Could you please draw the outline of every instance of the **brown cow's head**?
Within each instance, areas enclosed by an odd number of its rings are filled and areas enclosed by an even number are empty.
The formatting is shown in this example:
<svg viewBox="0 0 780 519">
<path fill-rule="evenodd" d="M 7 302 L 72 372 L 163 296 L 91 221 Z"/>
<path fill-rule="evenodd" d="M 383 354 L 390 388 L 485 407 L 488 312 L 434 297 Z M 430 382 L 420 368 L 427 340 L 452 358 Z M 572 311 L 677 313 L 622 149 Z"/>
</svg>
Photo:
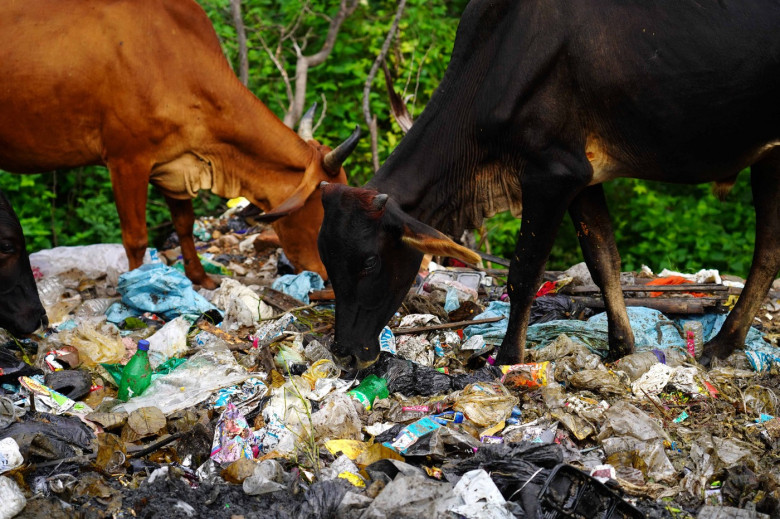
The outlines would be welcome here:
<svg viewBox="0 0 780 519">
<path fill-rule="evenodd" d="M 25 245 L 25 240 L 20 223 L 10 204 L 1 191 L 0 193 L 0 326 L 15 334 L 24 334 L 33 332 L 42 324 L 48 323 L 44 309 L 40 301 Z"/>
<path fill-rule="evenodd" d="M 292 194 L 283 202 L 256 219 L 264 221 L 274 221 L 274 227 L 287 256 L 296 268 L 316 272 L 327 280 L 327 272 L 314 245 L 317 241 L 318 226 L 311 222 L 322 222 L 323 210 L 318 187 L 322 181 L 347 184 L 347 177 L 342 164 L 357 145 L 360 137 L 360 128 L 356 127 L 351 136 L 333 150 L 312 138 L 311 123 L 315 104 L 304 116 L 300 125 L 299 135 L 313 150 L 313 160 L 308 164 L 302 180 Z"/>
<path fill-rule="evenodd" d="M 456 257 L 473 264 L 480 259 L 475 253 L 455 243 L 444 235 L 403 212 L 396 202 L 386 195 L 370 190 L 333 184 L 328 184 L 321 188 L 325 214 L 318 241 L 320 255 L 329 273 L 336 297 L 336 340 L 333 353 L 340 356 L 353 355 L 359 367 L 372 363 L 379 354 L 378 336 L 381 330 L 396 311 L 414 281 L 424 253 Z"/>
</svg>

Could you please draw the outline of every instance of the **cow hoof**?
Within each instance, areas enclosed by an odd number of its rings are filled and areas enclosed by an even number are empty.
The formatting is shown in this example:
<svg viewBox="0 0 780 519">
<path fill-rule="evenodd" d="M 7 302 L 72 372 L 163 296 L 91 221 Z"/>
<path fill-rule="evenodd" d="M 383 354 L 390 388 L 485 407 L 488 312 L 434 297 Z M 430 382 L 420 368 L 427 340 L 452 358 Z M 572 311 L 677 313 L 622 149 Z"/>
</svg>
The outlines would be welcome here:
<svg viewBox="0 0 780 519">
<path fill-rule="evenodd" d="M 725 359 L 733 352 L 734 348 L 722 342 L 717 342 L 714 340 L 704 345 L 702 355 L 697 361 L 703 366 L 709 368 L 714 358 Z"/>
<path fill-rule="evenodd" d="M 607 355 L 604 361 L 608 363 L 615 362 L 624 357 L 630 355 L 634 353 L 634 347 L 624 347 L 614 348 L 610 347 L 608 351 Z"/>
<path fill-rule="evenodd" d="M 219 284 L 209 276 L 205 276 L 205 277 L 197 282 L 194 281 L 194 284 L 198 284 L 203 288 L 209 290 L 213 290 L 218 288 Z"/>
</svg>

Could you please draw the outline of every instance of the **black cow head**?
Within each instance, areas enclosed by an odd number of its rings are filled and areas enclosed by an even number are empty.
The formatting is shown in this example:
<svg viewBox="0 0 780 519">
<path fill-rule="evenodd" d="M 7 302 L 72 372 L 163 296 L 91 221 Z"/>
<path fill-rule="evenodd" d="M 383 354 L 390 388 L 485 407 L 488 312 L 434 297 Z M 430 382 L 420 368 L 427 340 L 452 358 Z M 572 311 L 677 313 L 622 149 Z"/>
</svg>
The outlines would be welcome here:
<svg viewBox="0 0 780 519">
<path fill-rule="evenodd" d="M 354 355 L 358 367 L 364 367 L 375 361 L 379 353 L 378 335 L 398 308 L 415 279 L 424 253 L 455 257 L 474 264 L 480 259 L 476 253 L 457 244 L 441 233 L 406 214 L 393 199 L 375 191 L 336 184 L 322 184 L 322 197 L 325 213 L 318 239 L 319 252 L 333 286 L 336 298 L 336 337 L 333 353 L 339 356 Z"/>
<path fill-rule="evenodd" d="M 45 311 L 40 301 L 25 245 L 25 240 L 20 223 L 10 204 L 1 191 L 0 194 L 0 328 L 4 328 L 14 334 L 24 334 L 33 332 L 42 324 L 47 324 Z"/>
</svg>

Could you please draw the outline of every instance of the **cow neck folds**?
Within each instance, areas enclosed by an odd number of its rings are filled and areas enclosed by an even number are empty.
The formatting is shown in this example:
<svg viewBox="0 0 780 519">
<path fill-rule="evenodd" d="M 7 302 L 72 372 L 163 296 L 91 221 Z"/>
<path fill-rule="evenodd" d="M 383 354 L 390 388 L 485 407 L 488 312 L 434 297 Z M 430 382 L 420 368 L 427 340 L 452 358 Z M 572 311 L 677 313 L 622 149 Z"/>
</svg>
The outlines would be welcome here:
<svg viewBox="0 0 780 519">
<path fill-rule="evenodd" d="M 267 132 L 260 138 L 242 143 L 234 143 L 224 146 L 219 152 L 207 154 L 214 180 L 212 191 L 219 186 L 223 186 L 232 192 L 236 188 L 239 192 L 221 196 L 244 196 L 264 210 L 268 210 L 284 201 L 295 189 L 303 179 L 305 171 L 312 161 L 321 160 L 321 154 L 280 122 L 283 130 L 274 132 L 274 139 L 269 142 Z"/>
</svg>

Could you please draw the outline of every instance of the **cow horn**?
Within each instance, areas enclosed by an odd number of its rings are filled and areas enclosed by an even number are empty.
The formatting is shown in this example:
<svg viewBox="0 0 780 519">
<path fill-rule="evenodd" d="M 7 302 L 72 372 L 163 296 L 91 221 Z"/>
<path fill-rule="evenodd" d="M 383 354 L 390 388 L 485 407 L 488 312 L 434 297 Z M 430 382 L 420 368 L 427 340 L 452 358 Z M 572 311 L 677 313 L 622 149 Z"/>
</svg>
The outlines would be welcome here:
<svg viewBox="0 0 780 519">
<path fill-rule="evenodd" d="M 361 131 L 359 126 L 356 126 L 351 135 L 323 158 L 323 166 L 327 173 L 334 177 L 340 173 L 341 166 L 348 156 L 353 152 L 357 145 L 361 135 Z"/>
<path fill-rule="evenodd" d="M 308 141 L 313 139 L 312 127 L 313 127 L 313 117 L 317 106 L 317 102 L 314 102 L 307 112 L 303 115 L 300 121 L 299 126 L 298 134 L 304 141 Z"/>
<path fill-rule="evenodd" d="M 389 198 L 387 194 L 377 194 L 373 199 L 371 204 L 373 211 L 381 211 L 386 204 Z"/>
<path fill-rule="evenodd" d="M 385 62 L 383 61 L 382 65 L 387 89 L 391 107 L 392 114 L 396 120 L 404 134 L 408 132 L 413 123 L 413 119 L 401 97 L 395 92 L 392 82 L 392 78 Z"/>
</svg>

